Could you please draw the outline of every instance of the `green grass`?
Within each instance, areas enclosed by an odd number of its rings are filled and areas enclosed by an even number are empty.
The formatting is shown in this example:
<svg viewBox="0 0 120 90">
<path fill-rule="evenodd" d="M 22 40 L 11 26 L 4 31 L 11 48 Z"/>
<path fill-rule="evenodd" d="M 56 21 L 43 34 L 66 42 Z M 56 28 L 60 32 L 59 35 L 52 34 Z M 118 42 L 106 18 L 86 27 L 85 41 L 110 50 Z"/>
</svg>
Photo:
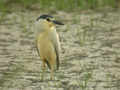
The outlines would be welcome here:
<svg viewBox="0 0 120 90">
<path fill-rule="evenodd" d="M 91 72 L 87 72 L 84 74 L 84 78 L 83 76 L 84 80 L 83 79 L 82 83 L 80 83 L 81 90 L 86 90 L 87 86 L 89 82 L 92 77 L 92 73 Z"/>
<path fill-rule="evenodd" d="M 8 0 L 5 2 L 4 0 L 0 0 L 0 10 L 4 10 L 8 8 L 5 7 L 8 7 L 12 4 L 19 4 L 24 7 L 27 8 L 37 4 L 38 6 L 39 7 L 43 9 L 47 9 L 46 10 L 53 8 L 52 9 L 54 8 L 56 10 L 65 10 L 69 11 L 79 9 L 95 9 L 97 8 L 109 6 L 110 7 L 115 7 L 116 3 L 119 3 L 115 0 Z"/>
</svg>

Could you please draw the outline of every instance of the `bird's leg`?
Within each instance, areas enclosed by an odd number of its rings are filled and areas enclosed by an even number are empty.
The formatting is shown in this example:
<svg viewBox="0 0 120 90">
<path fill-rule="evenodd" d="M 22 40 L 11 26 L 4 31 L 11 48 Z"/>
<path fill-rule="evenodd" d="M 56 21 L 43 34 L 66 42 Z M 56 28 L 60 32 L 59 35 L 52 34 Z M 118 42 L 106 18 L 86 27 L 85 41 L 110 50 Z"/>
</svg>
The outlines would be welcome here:
<svg viewBox="0 0 120 90">
<path fill-rule="evenodd" d="M 44 75 L 46 66 L 45 65 L 45 61 L 43 61 L 42 66 L 42 71 L 41 80 L 45 79 L 44 78 Z"/>
<path fill-rule="evenodd" d="M 55 66 L 54 68 L 55 63 L 54 59 L 50 59 L 52 60 L 49 62 L 51 66 L 50 79 L 53 80 L 54 80 L 54 70 Z"/>
<path fill-rule="evenodd" d="M 50 79 L 53 80 L 54 80 L 54 66 L 51 66 L 51 72 Z"/>
</svg>

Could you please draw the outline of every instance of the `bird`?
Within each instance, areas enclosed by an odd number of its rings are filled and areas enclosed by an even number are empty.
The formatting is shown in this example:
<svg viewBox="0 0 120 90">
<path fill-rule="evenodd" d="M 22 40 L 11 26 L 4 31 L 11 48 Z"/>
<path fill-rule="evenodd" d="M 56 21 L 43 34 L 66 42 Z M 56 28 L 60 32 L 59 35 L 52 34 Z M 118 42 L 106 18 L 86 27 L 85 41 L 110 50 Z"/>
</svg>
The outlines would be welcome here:
<svg viewBox="0 0 120 90">
<path fill-rule="evenodd" d="M 55 70 L 58 70 L 59 68 L 59 64 L 60 64 L 59 60 L 60 50 L 60 43 L 59 36 L 56 30 L 56 25 L 64 25 L 63 23 L 57 20 L 54 20 L 56 19 L 52 16 L 47 14 L 42 14 L 44 15 L 40 15 L 36 20 L 37 21 L 40 28 L 38 28 L 39 30 L 38 29 L 39 33 L 36 36 L 36 45 L 37 51 L 40 57 L 40 59 L 42 62 L 42 73 L 41 78 L 43 81 L 44 75 L 45 70 L 47 65 L 50 70 L 50 79 L 53 80 L 54 78 L 54 74 Z"/>
</svg>

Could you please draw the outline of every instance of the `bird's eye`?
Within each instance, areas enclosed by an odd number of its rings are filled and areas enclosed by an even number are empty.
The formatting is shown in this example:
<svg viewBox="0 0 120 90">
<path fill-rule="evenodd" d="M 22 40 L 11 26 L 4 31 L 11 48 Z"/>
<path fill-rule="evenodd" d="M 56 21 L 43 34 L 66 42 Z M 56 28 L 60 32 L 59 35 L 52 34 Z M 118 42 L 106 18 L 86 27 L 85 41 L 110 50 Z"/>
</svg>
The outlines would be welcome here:
<svg viewBox="0 0 120 90">
<path fill-rule="evenodd" d="M 50 21 L 50 19 L 48 18 L 45 20 Z"/>
</svg>

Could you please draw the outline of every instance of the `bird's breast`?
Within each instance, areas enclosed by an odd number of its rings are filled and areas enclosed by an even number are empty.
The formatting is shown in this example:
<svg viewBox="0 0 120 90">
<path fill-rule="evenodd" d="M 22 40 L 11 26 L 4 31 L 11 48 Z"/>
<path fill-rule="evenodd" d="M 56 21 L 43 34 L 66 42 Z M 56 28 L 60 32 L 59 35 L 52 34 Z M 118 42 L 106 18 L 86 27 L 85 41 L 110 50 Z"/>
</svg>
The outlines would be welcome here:
<svg viewBox="0 0 120 90">
<path fill-rule="evenodd" d="M 37 46 L 40 52 L 41 56 L 41 57 L 46 58 L 50 58 L 53 54 L 54 56 L 55 50 L 54 46 L 51 40 L 51 35 L 50 35 L 47 33 L 42 33 L 38 36 L 37 41 Z"/>
</svg>

